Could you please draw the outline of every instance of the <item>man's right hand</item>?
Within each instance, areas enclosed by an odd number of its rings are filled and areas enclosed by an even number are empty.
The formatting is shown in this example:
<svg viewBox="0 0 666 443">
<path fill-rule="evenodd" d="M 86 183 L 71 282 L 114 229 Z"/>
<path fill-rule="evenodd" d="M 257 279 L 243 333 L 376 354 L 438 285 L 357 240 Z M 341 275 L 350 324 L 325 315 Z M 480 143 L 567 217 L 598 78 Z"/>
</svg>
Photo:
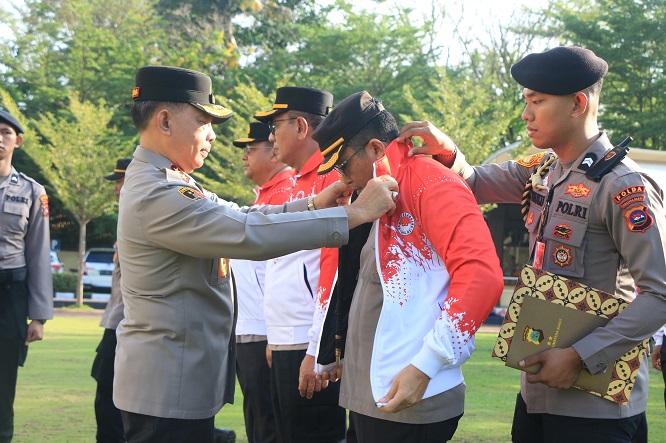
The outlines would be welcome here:
<svg viewBox="0 0 666 443">
<path fill-rule="evenodd" d="M 662 370 L 661 357 L 660 358 L 661 346 L 663 345 L 658 345 L 654 347 L 654 348 L 651 355 L 652 363 L 654 368 L 660 371 Z"/>
<path fill-rule="evenodd" d="M 373 179 L 369 181 L 358 197 L 352 204 L 345 206 L 348 217 L 349 230 L 362 224 L 374 221 L 385 214 L 392 214 L 396 207 L 394 197 L 398 190 L 398 184 L 392 177 L 385 175 Z"/>
<path fill-rule="evenodd" d="M 456 151 L 456 145 L 449 137 L 428 121 L 418 121 L 414 122 L 410 122 L 404 125 L 398 137 L 399 141 L 407 143 L 413 137 L 417 137 L 423 140 L 422 146 L 418 147 L 413 147 L 408 151 L 408 156 L 412 156 L 418 154 L 427 154 L 440 157 L 437 161 L 451 157 L 450 162 L 452 164 L 456 157 L 452 154 Z"/>
</svg>

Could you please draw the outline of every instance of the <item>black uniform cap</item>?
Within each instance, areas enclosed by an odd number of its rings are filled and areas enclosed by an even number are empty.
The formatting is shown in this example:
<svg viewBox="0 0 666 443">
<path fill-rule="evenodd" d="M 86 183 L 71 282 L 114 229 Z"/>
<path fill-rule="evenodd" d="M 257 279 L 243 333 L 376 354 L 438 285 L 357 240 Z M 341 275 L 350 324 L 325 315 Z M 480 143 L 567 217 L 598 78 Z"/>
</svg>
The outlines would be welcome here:
<svg viewBox="0 0 666 443">
<path fill-rule="evenodd" d="M 16 118 L 8 112 L 4 111 L 0 111 L 0 122 L 3 122 L 13 127 L 17 135 L 25 133 L 24 129 L 22 127 Z"/>
<path fill-rule="evenodd" d="M 279 114 L 292 110 L 306 112 L 317 115 L 326 116 L 332 108 L 333 104 L 333 96 L 329 91 L 306 87 L 282 87 L 277 89 L 276 94 L 276 99 L 272 109 L 268 111 L 259 112 L 254 115 L 254 118 L 263 122 L 270 122 Z"/>
<path fill-rule="evenodd" d="M 212 117 L 214 125 L 223 123 L 233 115 L 232 111 L 220 105 L 215 105 L 215 98 L 212 92 L 212 82 L 209 76 L 199 72 L 182 68 L 166 66 L 144 66 L 137 71 L 135 81 L 136 85 L 132 91 L 132 100 L 137 101 L 145 101 L 149 100 L 169 102 L 189 103 Z"/>
<path fill-rule="evenodd" d="M 523 87 L 539 92 L 554 95 L 567 95 L 580 91 L 594 84 L 604 77 L 608 70 L 608 65 L 603 59 L 597 56 L 590 50 L 575 46 L 573 47 L 557 47 L 541 53 L 531 53 L 512 66 L 511 73 L 514 79 Z"/>
<path fill-rule="evenodd" d="M 132 159 L 130 158 L 122 158 L 117 161 L 116 166 L 112 174 L 104 176 L 105 179 L 110 180 L 116 180 L 125 176 L 125 172 Z"/>
<path fill-rule="evenodd" d="M 269 127 L 266 123 L 260 122 L 251 122 L 248 128 L 248 132 L 247 137 L 234 140 L 233 145 L 240 148 L 245 148 L 248 143 L 263 141 L 268 141 L 270 133 Z"/>
<path fill-rule="evenodd" d="M 340 155 L 348 141 L 373 119 L 383 112 L 384 108 L 380 100 L 373 98 L 367 91 L 361 91 L 346 98 L 336 106 L 312 134 L 312 138 L 318 143 L 324 159 L 318 170 L 318 174 L 325 174 L 332 170 L 338 161 Z"/>
</svg>

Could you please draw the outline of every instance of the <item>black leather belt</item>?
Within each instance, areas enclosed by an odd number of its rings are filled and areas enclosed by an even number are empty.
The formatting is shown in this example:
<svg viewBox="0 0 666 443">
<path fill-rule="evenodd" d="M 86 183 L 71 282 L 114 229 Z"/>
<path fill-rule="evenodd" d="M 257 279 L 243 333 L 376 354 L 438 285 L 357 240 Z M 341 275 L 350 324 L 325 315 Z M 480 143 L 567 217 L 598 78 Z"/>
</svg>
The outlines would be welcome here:
<svg viewBox="0 0 666 443">
<path fill-rule="evenodd" d="M 15 282 L 21 282 L 25 280 L 27 276 L 27 267 L 18 268 L 9 270 L 0 270 L 0 284 L 3 284 Z"/>
</svg>

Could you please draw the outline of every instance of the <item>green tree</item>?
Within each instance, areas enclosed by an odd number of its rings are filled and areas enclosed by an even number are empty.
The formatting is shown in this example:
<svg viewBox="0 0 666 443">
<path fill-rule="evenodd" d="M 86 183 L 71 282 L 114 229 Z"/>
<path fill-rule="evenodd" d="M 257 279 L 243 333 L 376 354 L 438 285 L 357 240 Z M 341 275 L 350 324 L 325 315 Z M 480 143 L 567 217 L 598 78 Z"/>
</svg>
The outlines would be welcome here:
<svg viewBox="0 0 666 443">
<path fill-rule="evenodd" d="M 68 109 L 71 118 L 51 113 L 42 114 L 38 119 L 28 119 L 30 126 L 39 128 L 41 143 L 31 143 L 28 152 L 38 164 L 55 191 L 55 195 L 79 225 L 79 240 L 78 249 L 79 257 L 78 278 L 76 296 L 78 306 L 82 305 L 83 295 L 82 279 L 83 269 L 83 258 L 86 248 L 86 227 L 90 221 L 110 211 L 115 203 L 107 183 L 103 177 L 110 167 L 120 155 L 122 144 L 118 143 L 116 127 L 109 126 L 115 109 L 107 107 L 103 99 L 98 106 L 90 102 L 79 102 L 74 94 L 70 97 Z"/>
<path fill-rule="evenodd" d="M 666 149 L 666 135 L 663 129 L 666 124 L 666 78 L 663 73 L 666 66 L 666 2 L 662 0 L 598 0 L 593 3 L 581 1 L 558 1 L 546 12 L 551 19 L 551 26 L 547 31 L 548 35 L 560 37 L 563 43 L 571 43 L 588 48 L 607 61 L 609 65 L 609 72 L 604 82 L 601 100 L 600 122 L 614 140 L 619 141 L 630 134 L 634 139 L 633 146 L 661 150 Z"/>
</svg>

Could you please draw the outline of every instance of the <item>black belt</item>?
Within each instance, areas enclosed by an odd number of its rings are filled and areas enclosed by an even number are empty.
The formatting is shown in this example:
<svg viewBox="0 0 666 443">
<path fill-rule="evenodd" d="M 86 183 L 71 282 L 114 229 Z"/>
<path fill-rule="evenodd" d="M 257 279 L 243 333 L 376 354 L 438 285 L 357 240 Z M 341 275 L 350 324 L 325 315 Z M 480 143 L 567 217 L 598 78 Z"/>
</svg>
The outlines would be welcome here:
<svg viewBox="0 0 666 443">
<path fill-rule="evenodd" d="M 25 281 L 27 276 L 27 267 L 23 267 L 9 270 L 0 270 L 0 284 L 4 284 L 8 283 Z"/>
</svg>

